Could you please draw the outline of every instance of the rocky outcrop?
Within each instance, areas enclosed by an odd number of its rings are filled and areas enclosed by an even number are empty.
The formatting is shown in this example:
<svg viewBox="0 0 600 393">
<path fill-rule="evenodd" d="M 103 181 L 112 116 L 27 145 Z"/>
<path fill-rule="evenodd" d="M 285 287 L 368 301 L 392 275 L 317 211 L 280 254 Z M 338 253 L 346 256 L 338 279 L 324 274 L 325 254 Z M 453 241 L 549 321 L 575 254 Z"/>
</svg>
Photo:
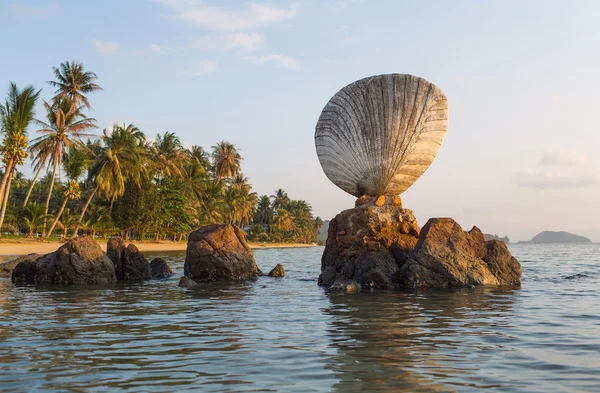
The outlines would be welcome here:
<svg viewBox="0 0 600 393">
<path fill-rule="evenodd" d="M 178 286 L 183 288 L 190 289 L 194 288 L 194 287 L 198 286 L 198 283 L 197 283 L 188 277 L 184 276 L 180 279 Z"/>
<path fill-rule="evenodd" d="M 343 211 L 330 222 L 326 246 L 322 259 L 321 272 L 319 279 L 319 285 L 330 287 L 336 283 L 345 285 L 351 281 L 358 283 L 361 287 L 384 288 L 393 288 L 398 287 L 400 265 L 405 262 L 407 257 L 412 251 L 417 242 L 419 234 L 419 228 L 412 211 L 399 206 L 385 205 L 379 207 L 371 204 L 364 204 L 356 208 Z"/>
<path fill-rule="evenodd" d="M 133 243 L 126 246 L 122 238 L 112 238 L 107 244 L 107 255 L 114 265 L 116 274 L 118 280 L 128 280 L 132 281 L 149 280 L 152 278 L 152 272 L 150 264 L 145 257 Z"/>
<path fill-rule="evenodd" d="M 277 264 L 268 274 L 269 277 L 283 277 L 285 276 L 285 272 L 283 267 L 281 264 Z"/>
<path fill-rule="evenodd" d="M 33 253 L 27 255 L 21 256 L 6 262 L 0 264 L 0 278 L 11 278 L 13 271 L 18 264 L 23 261 L 30 260 L 36 261 L 41 255 Z"/>
<path fill-rule="evenodd" d="M 160 258 L 154 258 L 150 263 L 152 278 L 155 279 L 159 279 L 166 278 L 170 277 L 173 273 L 173 271 L 164 259 Z"/>
<path fill-rule="evenodd" d="M 259 273 L 252 251 L 245 241 L 243 231 L 238 227 L 228 224 L 214 224 L 198 229 L 189 235 L 184 268 L 184 275 L 197 282 L 221 281 L 230 280 L 243 280 L 256 278 Z"/>
<path fill-rule="evenodd" d="M 482 232 L 476 227 L 467 233 L 452 218 L 435 218 L 429 220 L 423 228 L 418 242 L 413 252 L 401 269 L 400 276 L 401 285 L 410 288 L 433 287 L 451 287 L 473 285 L 520 285 L 521 271 L 520 263 L 511 254 L 504 242 L 497 240 L 486 241 Z"/>
<path fill-rule="evenodd" d="M 36 260 L 28 259 L 23 261 L 16 266 L 13 272 L 12 281 L 16 283 L 45 283 L 65 285 L 72 284 L 103 284 L 115 282 L 116 278 L 114 266 L 98 244 L 90 236 L 83 236 L 70 240 L 54 252 L 40 257 Z"/>
</svg>

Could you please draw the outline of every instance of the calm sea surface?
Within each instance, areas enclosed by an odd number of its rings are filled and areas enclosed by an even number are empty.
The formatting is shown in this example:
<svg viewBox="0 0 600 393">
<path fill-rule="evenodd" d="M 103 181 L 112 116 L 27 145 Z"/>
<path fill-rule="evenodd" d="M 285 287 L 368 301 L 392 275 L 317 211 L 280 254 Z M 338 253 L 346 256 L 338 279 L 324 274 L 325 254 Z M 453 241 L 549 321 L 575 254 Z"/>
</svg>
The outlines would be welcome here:
<svg viewBox="0 0 600 393">
<path fill-rule="evenodd" d="M 132 392 L 168 391 L 247 392 L 269 391 L 320 392 L 465 392 L 483 390 L 510 392 L 600 391 L 600 244 L 584 245 L 515 245 L 510 248 L 523 265 L 523 282 L 520 289 L 480 289 L 459 291 L 327 293 L 316 285 L 323 248 L 257 250 L 254 255 L 263 272 L 280 262 L 288 273 L 284 279 L 260 278 L 256 283 L 208 284 L 193 292 L 176 287 L 183 270 L 184 252 L 148 253 L 148 257 L 162 256 L 178 273 L 168 280 L 97 287 L 13 287 L 10 281 L 0 279 L 0 392 L 99 392 L 125 390 Z"/>
</svg>

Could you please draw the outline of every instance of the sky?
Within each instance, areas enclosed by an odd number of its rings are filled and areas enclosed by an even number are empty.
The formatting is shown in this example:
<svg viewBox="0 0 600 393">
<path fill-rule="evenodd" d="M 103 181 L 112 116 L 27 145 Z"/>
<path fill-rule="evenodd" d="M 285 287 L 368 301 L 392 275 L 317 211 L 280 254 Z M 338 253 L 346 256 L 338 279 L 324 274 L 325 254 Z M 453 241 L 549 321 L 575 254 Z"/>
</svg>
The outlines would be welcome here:
<svg viewBox="0 0 600 393">
<path fill-rule="evenodd" d="M 421 76 L 445 91 L 449 105 L 449 128 L 444 144 L 429 170 L 402 196 L 405 207 L 413 210 L 421 226 L 431 217 L 453 217 L 467 230 L 476 225 L 487 233 L 510 236 L 511 240 L 526 240 L 542 230 L 565 230 L 600 241 L 599 124 L 596 116 L 600 106 L 600 2 L 536 0 L 522 1 L 359 1 L 283 1 L 105 0 L 101 1 L 3 0 L 0 4 L 0 89 L 13 81 L 19 86 L 30 84 L 43 89 L 42 96 L 49 100 L 54 90 L 45 82 L 52 79 L 52 67 L 74 59 L 96 73 L 104 90 L 89 96 L 100 130 L 116 123 L 134 123 L 150 137 L 166 131 L 176 132 L 186 147 L 196 144 L 207 148 L 224 139 L 237 145 L 244 159 L 242 168 L 257 193 L 271 195 L 278 187 L 286 190 L 291 198 L 307 200 L 322 219 L 331 219 L 342 210 L 353 207 L 355 198 L 339 189 L 325 177 L 317 158 L 314 143 L 314 129 L 321 111 L 332 95 L 351 82 L 368 76 L 387 73 L 403 73 Z"/>
</svg>

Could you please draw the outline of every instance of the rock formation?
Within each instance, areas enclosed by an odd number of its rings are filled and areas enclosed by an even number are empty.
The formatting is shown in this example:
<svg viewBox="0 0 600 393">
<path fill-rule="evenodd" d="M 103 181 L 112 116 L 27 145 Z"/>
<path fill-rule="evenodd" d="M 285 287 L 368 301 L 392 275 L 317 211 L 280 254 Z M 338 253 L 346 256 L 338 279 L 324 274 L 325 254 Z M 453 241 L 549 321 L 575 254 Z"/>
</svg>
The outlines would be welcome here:
<svg viewBox="0 0 600 393">
<path fill-rule="evenodd" d="M 212 224 L 196 230 L 189 235 L 184 268 L 184 275 L 196 282 L 200 282 L 253 279 L 259 275 L 259 270 L 254 259 L 253 253 L 245 240 L 243 231 L 238 227 L 228 224 Z"/>
<path fill-rule="evenodd" d="M 198 286 L 198 283 L 197 283 L 188 277 L 187 276 L 183 276 L 180 280 L 178 286 L 183 288 L 190 289 L 194 288 L 194 287 Z"/>
<path fill-rule="evenodd" d="M 134 244 L 130 244 L 126 247 L 123 238 L 118 237 L 110 239 L 107 244 L 107 255 L 114 265 L 116 274 L 118 280 L 127 280 L 131 281 L 148 280 L 152 279 L 152 272 L 150 264 L 145 257 Z"/>
<path fill-rule="evenodd" d="M 267 276 L 272 277 L 283 277 L 285 276 L 285 272 L 283 267 L 281 264 L 277 264 L 268 274 Z"/>
<path fill-rule="evenodd" d="M 150 263 L 152 275 L 152 279 L 157 279 L 166 278 L 170 277 L 173 273 L 173 271 L 164 259 L 160 258 L 154 258 Z"/>
<path fill-rule="evenodd" d="M 346 210 L 337 215 L 330 223 L 326 246 L 322 259 L 321 272 L 318 283 L 323 286 L 345 285 L 355 281 L 359 286 L 377 288 L 395 288 L 399 286 L 399 264 L 404 261 L 412 251 L 417 242 L 419 234 L 419 228 L 412 211 L 398 206 L 387 205 L 379 207 L 364 204 L 356 208 Z"/>
<path fill-rule="evenodd" d="M 6 262 L 0 264 L 0 278 L 11 278 L 13 271 L 18 264 L 23 261 L 29 260 L 33 260 L 33 261 L 37 260 L 41 255 L 33 253 L 27 255 L 21 256 Z"/>
<path fill-rule="evenodd" d="M 71 284 L 103 284 L 115 282 L 116 278 L 114 265 L 94 240 L 88 236 L 81 236 L 67 242 L 56 251 L 42 256 L 37 259 L 29 258 L 19 263 L 15 268 L 12 275 L 12 281 L 16 283 L 45 283 L 66 285 Z"/>
</svg>

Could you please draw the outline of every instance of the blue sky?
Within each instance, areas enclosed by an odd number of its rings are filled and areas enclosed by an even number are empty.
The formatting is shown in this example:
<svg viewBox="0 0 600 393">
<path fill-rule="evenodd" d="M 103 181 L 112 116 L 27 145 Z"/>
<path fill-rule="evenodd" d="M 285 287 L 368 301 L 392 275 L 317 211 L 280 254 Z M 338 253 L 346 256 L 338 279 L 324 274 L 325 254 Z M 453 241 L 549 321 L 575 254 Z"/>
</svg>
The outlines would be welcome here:
<svg viewBox="0 0 600 393">
<path fill-rule="evenodd" d="M 223 139 L 237 144 L 244 158 L 243 170 L 257 192 L 270 194 L 277 188 L 285 188 L 293 199 L 306 199 L 320 216 L 328 220 L 342 210 L 353 206 L 354 198 L 337 189 L 323 174 L 316 156 L 313 137 L 315 124 L 324 105 L 340 88 L 360 78 L 381 73 L 409 73 L 423 77 L 444 90 L 449 100 L 449 132 L 432 167 L 403 196 L 405 206 L 414 210 L 421 225 L 434 216 L 451 216 L 467 229 L 476 224 L 483 230 L 523 241 L 544 229 L 571 231 L 600 241 L 598 162 L 600 141 L 597 118 L 600 82 L 600 2 L 590 1 L 342 1 L 240 1 L 144 0 L 112 1 L 6 0 L 0 4 L 1 53 L 0 86 L 13 82 L 44 88 L 42 95 L 48 99 L 53 92 L 45 82 L 52 78 L 51 67 L 67 60 L 77 60 L 98 74 L 103 91 L 89 97 L 101 129 L 117 122 L 134 123 L 151 137 L 160 132 L 175 131 L 187 147 L 195 143 L 206 148 Z"/>
</svg>

